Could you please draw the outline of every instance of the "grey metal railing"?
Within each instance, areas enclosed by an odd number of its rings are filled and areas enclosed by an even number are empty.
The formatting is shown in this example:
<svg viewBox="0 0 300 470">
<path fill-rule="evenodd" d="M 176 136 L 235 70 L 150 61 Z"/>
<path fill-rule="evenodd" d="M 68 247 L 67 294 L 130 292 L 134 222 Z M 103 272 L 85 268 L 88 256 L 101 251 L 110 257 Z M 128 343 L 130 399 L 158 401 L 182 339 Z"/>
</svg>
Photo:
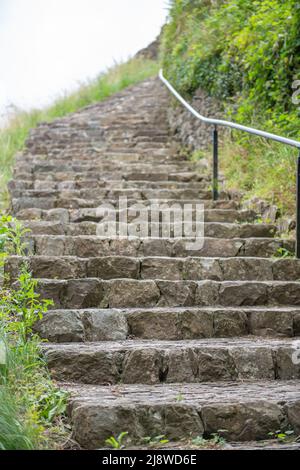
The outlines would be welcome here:
<svg viewBox="0 0 300 470">
<path fill-rule="evenodd" d="M 213 137 L 213 185 L 212 183 L 213 200 L 217 200 L 219 195 L 218 186 L 218 176 L 219 172 L 218 151 L 219 144 L 218 143 L 218 126 L 227 127 L 242 131 L 261 137 L 294 147 L 299 149 L 299 153 L 297 163 L 296 184 L 297 182 L 296 191 L 296 257 L 300 259 L 300 142 L 298 141 L 260 130 L 225 120 L 204 117 L 199 113 L 181 96 L 164 76 L 162 68 L 159 72 L 159 78 L 167 87 L 170 91 L 183 105 L 187 109 L 198 119 L 207 124 L 213 126 L 212 139 Z"/>
</svg>

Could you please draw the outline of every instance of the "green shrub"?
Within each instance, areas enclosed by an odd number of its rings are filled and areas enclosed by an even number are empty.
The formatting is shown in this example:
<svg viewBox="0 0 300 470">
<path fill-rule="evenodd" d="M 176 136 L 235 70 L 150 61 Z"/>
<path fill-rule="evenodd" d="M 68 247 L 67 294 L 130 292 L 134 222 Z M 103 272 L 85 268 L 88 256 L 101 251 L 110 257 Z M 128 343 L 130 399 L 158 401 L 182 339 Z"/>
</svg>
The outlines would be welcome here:
<svg viewBox="0 0 300 470">
<path fill-rule="evenodd" d="M 292 101 L 293 81 L 300 78 L 300 3 L 296 0 L 191 0 L 171 0 L 169 20 L 164 30 L 161 52 L 163 65 L 166 75 L 178 90 L 188 96 L 200 87 L 219 100 L 224 109 L 224 117 L 245 124 L 283 135 L 300 139 L 299 124 L 299 109 Z M 290 204 L 292 195 L 295 191 L 295 151 L 291 148 L 280 146 L 240 133 L 234 133 L 234 138 L 228 136 L 226 145 L 232 149 L 222 158 L 224 150 L 220 148 L 220 158 L 226 178 L 230 185 L 246 190 L 253 194 L 266 197 L 278 203 L 287 210 L 292 211 Z"/>
<path fill-rule="evenodd" d="M 209 1 L 197 0 L 193 1 L 171 0 L 170 20 L 164 31 L 162 51 L 163 55 L 163 64 L 167 74 L 177 88 L 182 92 L 191 93 L 200 86 L 208 90 L 210 94 L 227 101 L 228 108 L 239 121 L 260 121 L 262 112 L 264 122 L 272 127 L 276 122 L 281 128 L 285 128 L 292 134 L 299 134 L 298 121 L 299 114 L 291 99 L 293 79 L 300 78 L 300 37 L 299 33 L 300 15 L 300 3 L 296 0 L 267 0 L 257 1 L 249 0 Z"/>
</svg>

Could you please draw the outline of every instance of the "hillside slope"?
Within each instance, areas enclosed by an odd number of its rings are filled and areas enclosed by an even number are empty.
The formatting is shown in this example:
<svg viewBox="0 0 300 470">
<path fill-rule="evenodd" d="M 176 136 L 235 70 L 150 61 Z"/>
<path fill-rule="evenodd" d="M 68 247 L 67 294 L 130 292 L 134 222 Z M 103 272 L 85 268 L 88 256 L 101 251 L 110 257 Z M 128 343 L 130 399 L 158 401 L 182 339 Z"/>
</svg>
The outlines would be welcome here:
<svg viewBox="0 0 300 470">
<path fill-rule="evenodd" d="M 219 100 L 224 110 L 224 115 L 238 122 L 287 136 L 292 136 L 299 139 L 300 108 L 292 98 L 300 73 L 300 38 L 299 34 L 300 14 L 300 4 L 295 0 L 272 0 L 254 1 L 250 0 L 208 1 L 198 1 L 172 0 L 168 23 L 163 32 L 162 59 L 165 73 L 175 87 L 184 94 L 191 95 L 200 87 Z M 295 151 L 279 145 L 267 143 L 258 139 L 235 133 L 227 138 L 221 154 L 221 161 L 229 186 L 247 191 L 251 195 L 262 196 L 274 201 L 290 213 L 294 211 L 295 173 Z"/>
</svg>

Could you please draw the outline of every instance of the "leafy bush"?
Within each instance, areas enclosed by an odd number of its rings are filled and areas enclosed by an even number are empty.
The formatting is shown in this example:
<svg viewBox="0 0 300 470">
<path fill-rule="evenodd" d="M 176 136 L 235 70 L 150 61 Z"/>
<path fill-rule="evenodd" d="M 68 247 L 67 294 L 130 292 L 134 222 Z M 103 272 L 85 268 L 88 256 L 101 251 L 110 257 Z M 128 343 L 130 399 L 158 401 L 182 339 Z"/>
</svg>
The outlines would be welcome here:
<svg viewBox="0 0 300 470">
<path fill-rule="evenodd" d="M 2 289 L 0 301 L 0 319 L 6 326 L 6 333 L 18 337 L 23 344 L 28 340 L 29 336 L 32 332 L 32 328 L 36 321 L 40 320 L 47 311 L 49 306 L 53 304 L 51 300 L 40 299 L 40 295 L 36 291 L 38 282 L 32 276 L 28 269 L 28 265 L 24 264 L 19 275 L 17 286 L 6 290 Z"/>
<path fill-rule="evenodd" d="M 162 46 L 162 62 L 167 77 L 178 90 L 188 96 L 200 87 L 219 100 L 224 108 L 224 115 L 235 121 L 295 138 L 300 138 L 299 125 L 299 109 L 292 101 L 293 81 L 300 78 L 300 3 L 296 0 L 171 0 L 169 21 L 164 30 Z M 295 191 L 295 150 L 239 133 L 227 137 L 227 145 L 232 151 L 220 156 L 223 168 L 229 186 L 248 191 L 252 194 L 267 197 L 291 212 L 292 195 Z"/>
<path fill-rule="evenodd" d="M 260 1 L 246 0 L 212 1 L 196 0 L 192 1 L 180 0 L 171 0 L 170 20 L 164 31 L 163 49 L 163 64 L 168 76 L 181 92 L 191 93 L 200 86 L 218 98 L 228 100 L 229 108 L 239 121 L 260 121 L 260 113 L 263 113 L 263 120 L 272 127 L 276 123 L 296 135 L 299 131 L 298 113 L 291 99 L 293 79 L 300 78 L 300 38 L 299 34 L 300 14 L 300 3 L 296 0 L 264 0 Z"/>
<path fill-rule="evenodd" d="M 9 254 L 14 254 L 20 256 L 24 254 L 26 246 L 24 238 L 29 231 L 29 229 L 24 228 L 21 222 L 9 215 L 4 214 L 0 216 L 0 255 L 5 256 Z"/>
</svg>

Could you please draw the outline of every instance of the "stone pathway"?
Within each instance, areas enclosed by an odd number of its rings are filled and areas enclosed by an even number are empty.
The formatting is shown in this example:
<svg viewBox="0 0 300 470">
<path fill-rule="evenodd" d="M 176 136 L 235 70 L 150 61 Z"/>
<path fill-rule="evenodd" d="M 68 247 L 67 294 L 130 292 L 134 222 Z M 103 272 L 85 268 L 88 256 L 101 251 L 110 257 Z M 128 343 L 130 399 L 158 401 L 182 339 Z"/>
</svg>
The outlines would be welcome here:
<svg viewBox="0 0 300 470">
<path fill-rule="evenodd" d="M 170 135 L 167 123 L 168 94 L 157 80 L 148 80 L 109 99 L 49 124 L 42 124 L 31 132 L 26 149 L 17 159 L 13 180 L 10 184 L 13 213 L 31 229 L 30 244 L 33 254 L 26 257 L 43 296 L 54 299 L 54 307 L 37 326 L 41 336 L 49 340 L 45 347 L 46 358 L 53 375 L 71 393 L 70 412 L 75 440 L 84 448 L 100 448 L 108 437 L 126 430 L 132 444 L 138 445 L 145 436 L 166 435 L 171 441 L 202 435 L 207 436 L 225 429 L 228 442 L 255 441 L 267 439 L 270 432 L 293 429 L 296 436 L 300 431 L 300 366 L 295 359 L 300 331 L 300 261 L 289 258 L 273 258 L 280 248 L 294 250 L 294 242 L 276 238 L 274 225 L 255 223 L 257 213 L 241 210 L 239 201 L 231 199 L 224 190 L 218 202 L 211 201 L 210 177 L 204 164 L 190 162 L 178 153 Z M 195 251 L 188 250 L 185 240 L 172 238 L 172 234 L 159 238 L 121 238 L 98 235 L 104 217 L 98 207 L 105 201 L 112 215 L 116 207 L 119 220 L 133 216 L 118 206 L 120 196 L 127 197 L 129 205 L 141 202 L 148 207 L 152 201 L 184 203 L 203 202 L 205 209 L 205 238 L 203 247 Z M 6 262 L 6 272 L 15 278 L 22 259 L 13 256 Z M 162 229 L 162 220 L 157 220 L 155 229 Z"/>
</svg>

